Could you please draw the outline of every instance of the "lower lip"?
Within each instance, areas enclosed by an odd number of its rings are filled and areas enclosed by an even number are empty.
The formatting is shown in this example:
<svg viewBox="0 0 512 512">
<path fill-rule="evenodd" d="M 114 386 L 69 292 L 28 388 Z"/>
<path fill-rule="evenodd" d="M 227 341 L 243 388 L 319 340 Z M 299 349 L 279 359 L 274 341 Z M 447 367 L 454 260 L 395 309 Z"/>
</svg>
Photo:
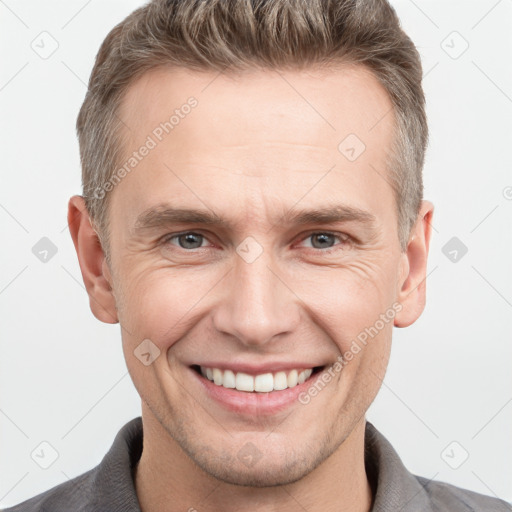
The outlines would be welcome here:
<svg viewBox="0 0 512 512">
<path fill-rule="evenodd" d="M 210 397 L 227 409 L 238 414 L 261 415 L 269 415 L 278 413 L 288 408 L 295 403 L 299 403 L 298 396 L 312 385 L 321 372 L 317 372 L 313 374 L 303 383 L 284 390 L 277 390 L 270 392 L 246 392 L 228 388 L 215 384 L 211 381 L 198 373 L 194 369 L 189 368 L 193 375 Z"/>
</svg>

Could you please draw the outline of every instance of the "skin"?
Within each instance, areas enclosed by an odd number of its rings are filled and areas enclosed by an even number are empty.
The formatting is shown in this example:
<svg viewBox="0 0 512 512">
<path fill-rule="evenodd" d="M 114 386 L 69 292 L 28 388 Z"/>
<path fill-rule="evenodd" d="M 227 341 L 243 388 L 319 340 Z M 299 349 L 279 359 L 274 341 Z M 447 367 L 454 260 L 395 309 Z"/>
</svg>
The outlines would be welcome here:
<svg viewBox="0 0 512 512">
<path fill-rule="evenodd" d="M 151 132 L 192 95 L 199 103 L 110 193 L 110 267 L 79 195 L 70 198 L 68 218 L 92 312 L 100 321 L 121 324 L 123 348 L 129 372 L 142 400 L 144 448 L 134 479 L 143 512 L 186 510 L 248 510 L 369 511 L 373 497 L 364 466 L 365 414 L 382 384 L 390 354 L 392 326 L 404 327 L 413 323 L 423 311 L 432 204 L 424 200 L 405 251 L 401 251 L 398 236 L 395 197 L 386 179 L 385 159 L 393 138 L 393 116 L 389 96 L 373 75 L 363 67 L 346 65 L 334 69 L 279 72 L 259 69 L 237 75 L 166 69 L 148 71 L 128 88 L 119 114 L 127 125 L 126 156 L 141 146 Z M 264 416 L 232 413 L 207 397 L 188 368 L 192 363 L 214 361 L 311 361 L 311 366 L 331 364 L 347 351 L 358 334 L 375 323 L 395 303 L 401 304 L 401 311 L 306 405 L 296 402 L 282 412 Z M 144 230 L 134 229 L 140 213 L 165 203 L 178 207 L 208 209 L 231 223 L 229 227 L 169 223 Z M 375 217 L 372 225 L 350 220 L 333 223 L 286 225 L 277 221 L 285 212 L 320 208 L 335 204 L 358 208 Z M 337 149 L 340 142 L 353 132 L 367 147 L 353 163 Z M 133 353 L 143 339 L 150 339 L 162 353 L 146 367 Z M 263 253 L 249 264 L 235 250 L 249 235 L 259 242 Z M 236 456 L 248 441 L 262 454 L 257 463 L 247 468 Z M 180 239 L 163 237 L 188 231 L 200 234 L 197 248 L 180 247 Z M 312 235 L 324 232 L 335 233 L 323 247 Z"/>
</svg>

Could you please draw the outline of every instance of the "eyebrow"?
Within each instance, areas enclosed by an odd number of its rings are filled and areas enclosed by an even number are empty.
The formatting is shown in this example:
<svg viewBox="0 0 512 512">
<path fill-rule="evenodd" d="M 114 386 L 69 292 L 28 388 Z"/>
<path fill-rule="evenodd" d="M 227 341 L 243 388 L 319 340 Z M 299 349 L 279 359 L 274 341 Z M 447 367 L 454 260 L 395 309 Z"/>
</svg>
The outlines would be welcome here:
<svg viewBox="0 0 512 512">
<path fill-rule="evenodd" d="M 159 205 L 144 211 L 137 217 L 134 227 L 134 231 L 139 232 L 174 224 L 187 224 L 215 226 L 225 228 L 232 228 L 233 226 L 231 222 L 221 217 L 211 210 L 176 208 L 169 205 Z M 361 209 L 345 205 L 335 205 L 321 208 L 293 211 L 293 208 L 280 217 L 275 224 L 285 225 L 326 224 L 340 222 L 356 222 L 372 227 L 376 221 L 376 217 L 371 213 Z"/>
</svg>

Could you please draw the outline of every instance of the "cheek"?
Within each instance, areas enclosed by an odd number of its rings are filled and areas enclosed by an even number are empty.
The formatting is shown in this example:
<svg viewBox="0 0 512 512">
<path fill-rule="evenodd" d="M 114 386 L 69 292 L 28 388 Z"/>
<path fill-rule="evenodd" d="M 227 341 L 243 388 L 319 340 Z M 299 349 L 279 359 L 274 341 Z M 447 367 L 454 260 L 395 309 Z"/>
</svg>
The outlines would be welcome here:
<svg viewBox="0 0 512 512">
<path fill-rule="evenodd" d="M 380 316 L 390 309 L 394 300 L 394 278 L 391 271 L 386 271 L 380 267 L 362 263 L 349 268 L 337 269 L 325 269 L 304 274 L 302 279 L 295 282 L 290 286 L 307 306 L 314 322 L 322 328 L 338 346 L 340 351 L 344 351 L 359 334 L 366 328 L 373 326 Z"/>
<path fill-rule="evenodd" d="M 168 349 L 189 330 L 202 301 L 215 284 L 215 279 L 210 279 L 203 273 L 200 277 L 190 269 L 174 270 L 153 268 L 149 271 L 144 271 L 133 274 L 126 280 L 128 284 L 123 288 L 124 304 L 123 310 L 119 314 L 124 330 L 124 335 L 130 339 L 130 345 L 136 344 L 145 339 L 149 339 L 163 351 Z"/>
</svg>

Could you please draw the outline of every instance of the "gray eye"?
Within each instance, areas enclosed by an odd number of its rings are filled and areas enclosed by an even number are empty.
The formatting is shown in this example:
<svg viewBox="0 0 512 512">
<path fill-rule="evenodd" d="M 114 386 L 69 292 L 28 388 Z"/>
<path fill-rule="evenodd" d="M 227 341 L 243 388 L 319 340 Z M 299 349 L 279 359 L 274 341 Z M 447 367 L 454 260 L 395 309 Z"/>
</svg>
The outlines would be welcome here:
<svg viewBox="0 0 512 512">
<path fill-rule="evenodd" d="M 320 233 L 318 234 L 314 234 L 310 236 L 312 243 L 313 247 L 318 249 L 329 248 L 333 246 L 336 236 L 331 234 L 325 233 Z M 318 243 L 318 246 L 315 246 L 315 242 Z"/>
<path fill-rule="evenodd" d="M 193 249 L 201 247 L 203 240 L 203 236 L 199 234 L 193 233 L 185 233 L 187 234 L 178 235 L 176 238 L 178 239 L 180 247 L 187 249 Z"/>
</svg>

